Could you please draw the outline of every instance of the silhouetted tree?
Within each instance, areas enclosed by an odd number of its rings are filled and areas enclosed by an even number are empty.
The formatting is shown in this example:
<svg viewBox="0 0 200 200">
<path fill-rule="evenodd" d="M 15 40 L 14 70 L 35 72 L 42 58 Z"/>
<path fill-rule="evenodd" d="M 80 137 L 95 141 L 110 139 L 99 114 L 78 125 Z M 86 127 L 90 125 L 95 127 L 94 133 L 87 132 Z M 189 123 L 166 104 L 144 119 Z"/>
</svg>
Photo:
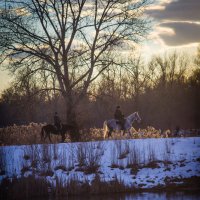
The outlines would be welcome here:
<svg viewBox="0 0 200 200">
<path fill-rule="evenodd" d="M 138 42 L 148 29 L 146 25 L 146 20 L 140 18 L 149 1 L 147 0 L 134 1 L 124 0 L 96 0 L 92 1 L 88 0 L 76 0 L 72 1 L 60 0 L 52 0 L 48 1 L 44 0 L 29 0 L 27 1 L 9 1 L 11 9 L 2 13 L 0 20 L 0 46 L 2 55 L 1 60 L 4 65 L 9 61 L 9 68 L 16 71 L 28 65 L 30 66 L 31 74 L 37 73 L 41 71 L 46 71 L 46 73 L 55 75 L 57 83 L 56 87 L 52 88 L 47 86 L 46 90 L 56 90 L 60 92 L 65 100 L 66 110 L 66 117 L 68 122 L 76 125 L 76 107 L 82 99 L 87 94 L 90 84 L 106 69 L 113 63 L 115 57 L 111 56 L 112 52 L 120 48 L 129 41 Z"/>
</svg>

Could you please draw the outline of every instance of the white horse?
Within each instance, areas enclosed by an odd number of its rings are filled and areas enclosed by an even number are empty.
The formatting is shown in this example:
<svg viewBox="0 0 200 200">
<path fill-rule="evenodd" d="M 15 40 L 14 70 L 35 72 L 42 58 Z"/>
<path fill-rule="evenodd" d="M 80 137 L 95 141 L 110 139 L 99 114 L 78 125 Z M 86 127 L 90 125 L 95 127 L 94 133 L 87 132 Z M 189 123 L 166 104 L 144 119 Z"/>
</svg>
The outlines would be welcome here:
<svg viewBox="0 0 200 200">
<path fill-rule="evenodd" d="M 112 132 L 115 131 L 121 131 L 121 125 L 117 123 L 117 120 L 116 119 L 112 119 L 104 121 L 103 126 L 104 136 L 104 140 L 108 132 L 108 137 L 111 137 Z M 130 134 L 130 128 L 131 130 L 132 124 L 135 120 L 136 121 L 139 123 L 141 122 L 141 119 L 138 113 L 139 112 L 135 112 L 129 115 L 129 116 L 125 118 L 125 122 L 124 126 L 125 130 L 124 129 L 125 133 L 127 130 Z"/>
</svg>

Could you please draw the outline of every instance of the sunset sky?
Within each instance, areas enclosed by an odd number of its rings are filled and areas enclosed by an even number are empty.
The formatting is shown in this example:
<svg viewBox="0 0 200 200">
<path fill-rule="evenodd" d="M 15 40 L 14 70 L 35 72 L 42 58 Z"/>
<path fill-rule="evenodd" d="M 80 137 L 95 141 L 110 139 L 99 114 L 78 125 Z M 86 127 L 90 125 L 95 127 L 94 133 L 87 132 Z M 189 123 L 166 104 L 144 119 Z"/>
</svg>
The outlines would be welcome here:
<svg viewBox="0 0 200 200">
<path fill-rule="evenodd" d="M 154 26 L 149 36 L 147 41 L 143 42 L 140 48 L 142 54 L 145 59 L 149 59 L 153 55 L 162 53 L 168 51 L 180 50 L 190 54 L 195 54 L 198 45 L 200 41 L 200 0 L 156 0 L 156 3 L 150 5 L 146 13 L 148 17 L 152 18 Z M 2 90 L 9 86 L 10 77 L 7 72 L 0 69 L 0 94 Z"/>
</svg>

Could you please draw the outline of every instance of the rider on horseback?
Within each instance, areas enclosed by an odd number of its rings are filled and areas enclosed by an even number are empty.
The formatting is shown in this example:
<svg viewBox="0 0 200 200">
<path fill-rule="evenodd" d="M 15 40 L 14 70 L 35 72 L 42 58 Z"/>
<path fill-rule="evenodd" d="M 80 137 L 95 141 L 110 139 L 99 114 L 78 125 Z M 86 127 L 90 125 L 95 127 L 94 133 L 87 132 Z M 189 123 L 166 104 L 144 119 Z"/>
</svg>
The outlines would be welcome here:
<svg viewBox="0 0 200 200">
<path fill-rule="evenodd" d="M 54 119 L 54 124 L 58 131 L 61 129 L 61 121 L 59 117 L 57 112 L 55 112 Z"/>
<path fill-rule="evenodd" d="M 114 118 L 117 120 L 115 121 L 121 125 L 121 128 L 124 132 L 125 129 L 124 124 L 125 126 L 125 121 L 124 116 L 121 111 L 120 108 L 120 106 L 117 106 L 116 109 L 114 116 Z"/>
</svg>

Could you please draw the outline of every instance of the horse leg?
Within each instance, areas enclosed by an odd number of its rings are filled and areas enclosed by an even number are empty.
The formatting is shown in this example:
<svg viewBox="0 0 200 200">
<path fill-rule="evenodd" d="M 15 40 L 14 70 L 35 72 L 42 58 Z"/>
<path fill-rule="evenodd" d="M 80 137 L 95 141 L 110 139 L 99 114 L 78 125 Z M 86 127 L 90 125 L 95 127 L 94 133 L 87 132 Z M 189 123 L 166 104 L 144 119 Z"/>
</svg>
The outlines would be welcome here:
<svg viewBox="0 0 200 200">
<path fill-rule="evenodd" d="M 41 141 L 44 141 L 44 127 L 42 127 L 41 134 Z"/>
<path fill-rule="evenodd" d="M 103 138 L 105 139 L 107 135 L 109 129 L 107 123 L 107 121 L 105 121 L 103 125 Z"/>
<path fill-rule="evenodd" d="M 131 138 L 131 130 L 129 129 L 128 128 L 127 133 L 128 137 Z"/>
<path fill-rule="evenodd" d="M 44 142 L 46 140 L 48 132 L 47 134 L 47 132 L 44 128 L 43 126 L 41 133 L 41 141 Z"/>
<path fill-rule="evenodd" d="M 104 131 L 103 134 L 103 139 L 105 139 L 107 135 L 107 131 Z"/>
<path fill-rule="evenodd" d="M 43 138 L 43 141 L 47 140 L 46 139 L 48 134 L 45 132 L 45 134 Z"/>
<path fill-rule="evenodd" d="M 108 138 L 112 136 L 111 134 L 112 134 L 113 129 L 109 129 L 108 136 Z"/>
<path fill-rule="evenodd" d="M 61 142 L 64 142 L 65 140 L 65 133 L 61 133 L 61 138 L 62 136 Z"/>
<path fill-rule="evenodd" d="M 48 137 L 50 142 L 52 143 L 51 137 L 49 132 Z"/>
</svg>

